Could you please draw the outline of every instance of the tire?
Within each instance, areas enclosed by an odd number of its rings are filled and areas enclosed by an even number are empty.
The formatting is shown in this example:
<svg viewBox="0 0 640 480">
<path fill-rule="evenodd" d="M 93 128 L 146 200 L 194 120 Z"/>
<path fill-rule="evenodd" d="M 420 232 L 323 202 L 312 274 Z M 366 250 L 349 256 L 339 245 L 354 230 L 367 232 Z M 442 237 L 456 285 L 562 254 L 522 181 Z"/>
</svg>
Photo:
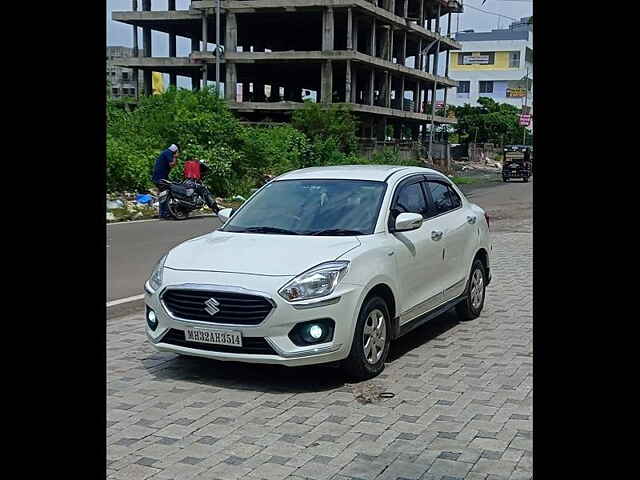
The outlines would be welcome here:
<svg viewBox="0 0 640 480">
<path fill-rule="evenodd" d="M 529 177 L 523 177 L 523 182 L 526 183 L 529 181 Z"/>
<path fill-rule="evenodd" d="M 176 205 L 171 201 L 174 199 L 170 198 L 167 201 L 167 207 L 172 217 L 177 220 L 183 220 L 189 217 L 189 211 L 180 208 L 173 205 Z"/>
<path fill-rule="evenodd" d="M 465 299 L 456 306 L 456 311 L 458 316 L 461 321 L 468 321 L 477 318 L 480 314 L 484 305 L 486 285 L 486 273 L 482 262 L 477 258 L 473 263 L 467 285 Z M 480 282 L 480 295 L 478 303 L 478 294 L 474 294 L 474 288 Z"/>
<path fill-rule="evenodd" d="M 359 381 L 371 378 L 382 372 L 390 347 L 391 324 L 388 307 L 382 298 L 375 296 L 367 300 L 361 308 L 356 325 L 352 344 L 349 356 L 343 362 L 343 370 L 353 379 Z M 374 332 L 382 342 L 382 350 L 379 349 L 380 344 L 376 342 L 371 343 L 371 336 L 367 336 L 367 343 L 364 332 L 366 326 L 370 327 L 375 324 L 376 317 L 382 322 Z M 370 349 L 365 349 L 365 343 L 374 347 Z M 378 344 L 378 349 L 374 348 Z"/>
</svg>

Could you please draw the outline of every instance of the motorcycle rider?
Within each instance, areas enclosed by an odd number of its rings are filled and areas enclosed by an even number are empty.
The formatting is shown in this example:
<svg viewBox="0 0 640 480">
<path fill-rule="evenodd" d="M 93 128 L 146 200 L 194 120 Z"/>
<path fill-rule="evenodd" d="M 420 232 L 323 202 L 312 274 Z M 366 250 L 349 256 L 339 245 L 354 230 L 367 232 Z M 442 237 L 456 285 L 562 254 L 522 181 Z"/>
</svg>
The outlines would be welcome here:
<svg viewBox="0 0 640 480">
<path fill-rule="evenodd" d="M 162 182 L 168 178 L 170 170 L 176 165 L 179 154 L 179 149 L 176 144 L 172 144 L 167 149 L 162 152 L 156 160 L 154 166 L 152 180 L 160 192 L 165 190 L 169 187 Z M 162 219 L 171 219 L 166 202 L 167 201 L 161 200 L 159 204 L 159 217 Z"/>
</svg>

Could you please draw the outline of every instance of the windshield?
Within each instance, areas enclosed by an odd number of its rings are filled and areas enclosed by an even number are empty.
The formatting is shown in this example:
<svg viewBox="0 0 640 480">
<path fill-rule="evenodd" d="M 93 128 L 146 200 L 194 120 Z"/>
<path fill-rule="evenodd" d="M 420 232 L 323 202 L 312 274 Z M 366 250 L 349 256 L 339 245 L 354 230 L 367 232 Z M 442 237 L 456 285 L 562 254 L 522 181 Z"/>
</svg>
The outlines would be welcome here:
<svg viewBox="0 0 640 480">
<path fill-rule="evenodd" d="M 386 187 L 386 183 L 375 181 L 332 179 L 320 180 L 283 180 L 270 183 L 259 192 L 233 216 L 222 230 L 229 232 L 267 233 L 276 234 L 299 235 L 364 235 L 373 233 Z"/>
</svg>

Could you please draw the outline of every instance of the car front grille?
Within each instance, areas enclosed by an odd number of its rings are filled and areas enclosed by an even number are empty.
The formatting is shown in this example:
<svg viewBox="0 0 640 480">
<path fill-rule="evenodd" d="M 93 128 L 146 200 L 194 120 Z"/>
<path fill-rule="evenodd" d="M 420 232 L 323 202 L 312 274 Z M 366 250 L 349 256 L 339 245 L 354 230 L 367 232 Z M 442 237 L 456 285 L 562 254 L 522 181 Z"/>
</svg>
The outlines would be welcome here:
<svg viewBox="0 0 640 480">
<path fill-rule="evenodd" d="M 257 325 L 265 319 L 273 307 L 269 300 L 261 296 L 241 293 L 188 289 L 169 289 L 162 295 L 162 300 L 169 311 L 172 315 L 181 319 L 209 322 L 218 324 L 241 325 Z M 207 312 L 205 302 L 213 298 L 216 303 L 216 307 L 219 311 L 213 315 Z"/>
<path fill-rule="evenodd" d="M 272 355 L 278 355 L 263 337 L 242 337 L 242 347 L 210 344 L 196 342 L 186 341 L 184 331 L 176 329 L 170 329 L 162 339 L 160 343 L 163 343 L 213 352 L 230 353 Z"/>
</svg>

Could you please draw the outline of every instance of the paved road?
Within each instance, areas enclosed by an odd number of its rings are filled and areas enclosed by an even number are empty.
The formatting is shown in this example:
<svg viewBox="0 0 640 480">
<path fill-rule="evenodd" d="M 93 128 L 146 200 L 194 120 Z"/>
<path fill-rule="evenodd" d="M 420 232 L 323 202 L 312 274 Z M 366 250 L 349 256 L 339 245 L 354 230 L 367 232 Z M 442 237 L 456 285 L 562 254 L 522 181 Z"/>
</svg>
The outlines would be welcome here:
<svg viewBox="0 0 640 480">
<path fill-rule="evenodd" d="M 216 217 L 201 217 L 180 221 L 159 221 L 155 220 L 144 222 L 109 224 L 107 228 L 107 301 L 134 296 L 142 293 L 144 284 L 156 262 L 169 250 L 178 244 L 188 239 L 208 233 L 218 227 L 220 223 Z"/>
<path fill-rule="evenodd" d="M 143 317 L 139 313 L 107 321 L 107 473 L 109 479 L 332 480 L 454 480 L 516 480 L 532 478 L 532 234 L 520 229 L 531 223 L 531 208 L 526 215 L 520 205 L 525 203 L 531 185 L 513 185 L 475 191 L 472 198 L 491 212 L 494 203 L 498 218 L 494 225 L 493 279 L 482 315 L 475 321 L 460 323 L 453 314 L 445 314 L 393 344 L 390 358 L 382 375 L 370 381 L 350 386 L 336 370 L 325 366 L 297 368 L 238 364 L 187 358 L 154 351 L 145 338 Z M 392 392 L 395 397 L 380 399 L 375 392 Z M 373 403 L 363 403 L 362 396 L 369 392 Z"/>
<path fill-rule="evenodd" d="M 220 222 L 215 217 L 203 217 L 179 222 L 173 221 L 155 221 L 113 224 L 107 225 L 107 302 L 114 300 L 140 295 L 144 284 L 152 268 L 162 255 L 174 246 L 186 240 L 209 232 L 218 227 Z M 472 184 L 464 187 L 470 199 L 487 210 L 492 218 L 492 230 L 509 229 L 513 227 L 514 222 L 518 224 L 518 231 L 531 231 L 531 220 L 529 215 L 532 203 L 532 183 L 516 183 L 510 182 L 484 185 L 477 187 Z M 128 310 L 120 308 L 119 314 L 131 312 L 143 305 L 139 302 L 128 306 Z"/>
</svg>

